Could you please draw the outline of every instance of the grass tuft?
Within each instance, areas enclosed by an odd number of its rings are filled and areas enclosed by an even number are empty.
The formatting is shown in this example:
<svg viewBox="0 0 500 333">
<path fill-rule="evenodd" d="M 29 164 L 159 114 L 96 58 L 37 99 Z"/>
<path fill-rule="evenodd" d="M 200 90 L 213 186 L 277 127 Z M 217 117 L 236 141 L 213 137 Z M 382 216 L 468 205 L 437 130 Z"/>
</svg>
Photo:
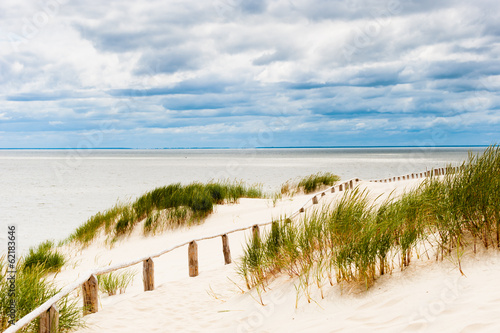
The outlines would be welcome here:
<svg viewBox="0 0 500 333">
<path fill-rule="evenodd" d="M 283 183 L 280 189 L 280 193 L 283 195 L 289 195 L 293 196 L 297 192 L 311 193 L 322 188 L 326 186 L 332 186 L 340 180 L 340 177 L 330 172 L 319 172 L 299 179 L 298 181 L 294 182 L 291 180 L 286 181 L 288 182 Z"/>
<path fill-rule="evenodd" d="M 129 270 L 126 270 L 120 273 L 112 272 L 98 276 L 99 287 L 101 291 L 108 294 L 109 296 L 116 295 L 118 290 L 120 294 L 125 292 L 127 288 L 133 280 L 133 279 L 136 274 L 137 273 Z"/>
<path fill-rule="evenodd" d="M 55 250 L 53 242 L 49 241 L 45 241 L 36 248 L 30 248 L 28 254 L 24 260 L 24 268 L 29 268 L 33 267 L 38 266 L 42 269 L 49 272 L 58 272 L 65 263 L 65 259 L 63 255 Z"/>
</svg>

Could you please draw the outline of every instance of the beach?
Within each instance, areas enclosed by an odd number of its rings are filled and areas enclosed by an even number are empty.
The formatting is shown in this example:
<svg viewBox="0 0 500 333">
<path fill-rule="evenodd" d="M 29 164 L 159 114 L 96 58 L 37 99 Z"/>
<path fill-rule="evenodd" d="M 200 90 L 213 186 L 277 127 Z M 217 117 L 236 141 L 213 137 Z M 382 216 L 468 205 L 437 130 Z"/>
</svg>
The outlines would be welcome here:
<svg viewBox="0 0 500 333">
<path fill-rule="evenodd" d="M 87 327 L 77 332 L 201 332 L 373 332 L 428 332 L 432 331 L 455 332 L 497 332 L 500 326 L 496 319 L 499 315 L 500 293 L 495 287 L 500 275 L 496 268 L 500 262 L 500 257 L 495 250 L 481 251 L 477 254 L 466 253 L 461 260 L 463 276 L 452 259 L 436 262 L 432 248 L 416 251 L 411 265 L 401 272 L 397 267 L 389 274 L 380 277 L 368 291 L 358 284 L 322 285 L 323 298 L 318 288 L 311 287 L 312 302 L 308 302 L 296 289 L 299 280 L 282 274 L 272 281 L 265 291 L 246 290 L 245 283 L 237 273 L 238 259 L 243 253 L 242 244 L 251 237 L 250 230 L 228 235 L 233 263 L 225 266 L 220 237 L 198 242 L 199 276 L 188 277 L 188 254 L 187 245 L 154 259 L 155 290 L 143 292 L 141 263 L 130 268 L 137 273 L 131 286 L 122 294 L 110 296 L 101 293 L 99 297 L 99 311 L 84 317 Z M 202 225 L 169 231 L 153 237 L 144 237 L 138 231 L 110 247 L 104 244 L 104 236 L 83 250 L 67 247 L 66 252 L 72 259 L 55 278 L 61 286 L 70 283 L 89 270 L 132 260 L 190 240 L 268 221 L 291 215 L 313 196 L 299 195 L 273 203 L 270 199 L 241 199 L 237 204 L 217 205 L 214 212 Z M 391 193 L 395 196 L 419 185 L 421 178 L 386 183 L 359 181 L 358 188 L 368 190 L 372 198 L 383 200 Z M 341 197 L 342 192 L 325 193 L 317 206 L 334 202 Z M 306 208 L 306 214 L 317 205 Z M 260 233 L 267 232 L 264 226 Z"/>
</svg>

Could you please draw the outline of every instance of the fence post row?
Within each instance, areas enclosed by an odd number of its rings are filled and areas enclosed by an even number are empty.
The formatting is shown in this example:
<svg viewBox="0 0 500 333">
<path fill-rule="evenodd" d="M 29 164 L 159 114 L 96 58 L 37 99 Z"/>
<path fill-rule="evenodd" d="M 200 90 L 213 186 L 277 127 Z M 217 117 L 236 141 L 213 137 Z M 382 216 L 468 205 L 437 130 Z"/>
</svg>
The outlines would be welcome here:
<svg viewBox="0 0 500 333">
<path fill-rule="evenodd" d="M 143 277 L 144 291 L 149 291 L 154 290 L 154 263 L 151 257 L 143 261 Z"/>
<path fill-rule="evenodd" d="M 98 281 L 95 275 L 93 273 L 88 280 L 82 285 L 83 303 L 83 316 L 91 313 L 96 313 L 98 310 Z"/>
<path fill-rule="evenodd" d="M 222 242 L 224 258 L 224 261 L 226 265 L 231 263 L 232 262 L 231 259 L 230 247 L 229 246 L 227 234 L 225 234 L 221 236 L 222 238 Z"/>
<path fill-rule="evenodd" d="M 190 278 L 191 277 L 195 277 L 199 275 L 198 264 L 198 249 L 196 241 L 192 241 L 189 243 L 188 252 L 189 273 Z"/>
<path fill-rule="evenodd" d="M 56 304 L 53 304 L 50 308 L 41 314 L 39 318 L 39 332 L 42 333 L 53 333 L 58 332 L 59 328 L 59 312 Z"/>
</svg>

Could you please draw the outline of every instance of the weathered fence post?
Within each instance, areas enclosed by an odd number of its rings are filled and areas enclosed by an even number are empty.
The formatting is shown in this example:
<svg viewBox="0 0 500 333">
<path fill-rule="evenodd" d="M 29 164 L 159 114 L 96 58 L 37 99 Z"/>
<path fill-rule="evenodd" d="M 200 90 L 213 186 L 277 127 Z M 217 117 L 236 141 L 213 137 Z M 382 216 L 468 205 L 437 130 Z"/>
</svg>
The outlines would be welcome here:
<svg viewBox="0 0 500 333">
<path fill-rule="evenodd" d="M 83 316 L 91 313 L 96 313 L 98 310 L 98 281 L 95 275 L 93 273 L 88 280 L 82 285 L 83 303 Z"/>
<path fill-rule="evenodd" d="M 188 252 L 189 273 L 189 277 L 193 277 L 198 276 L 199 272 L 198 269 L 198 253 L 197 244 L 194 240 L 189 243 Z"/>
<path fill-rule="evenodd" d="M 300 214 L 301 213 L 305 212 L 304 206 L 303 208 L 302 206 L 299 210 Z"/>
<path fill-rule="evenodd" d="M 314 196 L 312 199 L 312 203 L 314 204 L 318 204 L 318 201 L 317 196 Z"/>
<path fill-rule="evenodd" d="M 255 239 L 259 239 L 260 241 L 260 230 L 258 225 L 254 225 L 252 228 L 252 232 L 254 240 Z"/>
<path fill-rule="evenodd" d="M 326 195 L 325 191 L 324 193 L 323 191 L 321 194 L 322 197 Z"/>
<path fill-rule="evenodd" d="M 331 193 L 335 193 L 335 188 L 333 185 L 331 188 Z"/>
<path fill-rule="evenodd" d="M 58 332 L 59 322 L 59 312 L 56 304 L 53 304 L 49 309 L 41 314 L 39 318 L 39 332 L 42 333 L 54 333 Z"/>
<path fill-rule="evenodd" d="M 152 259 L 153 258 L 147 258 L 149 259 L 143 261 L 143 277 L 144 291 L 149 291 L 154 290 L 154 263 Z"/>
<path fill-rule="evenodd" d="M 339 186 L 339 191 L 343 191 L 343 186 L 341 183 Z"/>
<path fill-rule="evenodd" d="M 225 235 L 222 235 L 222 244 L 223 248 L 224 260 L 226 265 L 231 263 L 232 262 L 231 259 L 230 247 L 229 246 L 227 234 L 223 234 Z"/>
<path fill-rule="evenodd" d="M 350 189 L 353 189 L 353 180 L 350 180 L 349 185 Z"/>
</svg>

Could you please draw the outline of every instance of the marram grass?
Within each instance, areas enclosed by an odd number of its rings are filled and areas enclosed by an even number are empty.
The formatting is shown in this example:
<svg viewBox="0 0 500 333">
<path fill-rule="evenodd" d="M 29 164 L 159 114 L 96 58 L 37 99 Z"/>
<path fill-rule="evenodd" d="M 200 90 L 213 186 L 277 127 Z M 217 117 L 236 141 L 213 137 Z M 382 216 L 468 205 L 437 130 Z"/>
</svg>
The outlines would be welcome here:
<svg viewBox="0 0 500 333">
<path fill-rule="evenodd" d="M 48 271 L 40 264 L 27 266 L 22 259 L 17 264 L 16 271 L 15 297 L 16 307 L 16 321 L 20 319 L 35 309 L 61 290 L 55 286 L 54 281 L 47 277 Z M 82 309 L 80 303 L 77 298 L 67 295 L 60 300 L 57 304 L 59 311 L 59 332 L 68 332 L 84 326 L 82 318 Z M 2 268 L 0 271 L 0 330 L 4 330 L 9 327 L 8 320 L 8 314 L 12 298 L 9 294 L 9 282 L 7 279 L 5 258 L 2 258 L 0 265 Z M 30 324 L 19 332 L 39 332 L 39 320 L 33 320 Z"/>
<path fill-rule="evenodd" d="M 106 211 L 98 213 L 90 218 L 87 222 L 82 225 L 69 237 L 69 241 L 75 241 L 84 245 L 88 244 L 101 232 L 111 235 L 115 238 L 130 233 L 138 222 L 145 220 L 144 227 L 144 233 L 148 233 L 194 223 L 199 223 L 212 212 L 215 204 L 222 204 L 226 202 L 233 203 L 242 197 L 258 198 L 263 196 L 261 186 L 248 186 L 241 182 L 227 182 L 193 183 L 184 186 L 179 183 L 157 188 L 139 197 L 132 204 L 120 204 Z"/>
<path fill-rule="evenodd" d="M 330 172 L 320 172 L 303 177 L 296 181 L 290 180 L 281 185 L 280 194 L 285 195 L 292 195 L 298 192 L 311 193 L 318 190 L 322 187 L 328 186 L 332 186 L 340 180 L 340 177 Z"/>
<path fill-rule="evenodd" d="M 321 289 L 326 279 L 330 284 L 348 282 L 360 282 L 370 287 L 378 276 L 389 273 L 393 268 L 392 262 L 397 259 L 402 270 L 409 265 L 416 246 L 419 242 L 435 237 L 438 245 L 437 258 L 450 254 L 455 250 L 472 244 L 474 251 L 480 243 L 486 248 L 493 246 L 500 248 L 500 148 L 494 145 L 485 150 L 484 154 L 470 156 L 456 171 L 440 178 L 431 176 L 417 188 L 404 194 L 397 199 L 388 199 L 376 208 L 368 198 L 368 193 L 359 190 L 347 191 L 339 201 L 322 209 L 307 213 L 301 220 L 295 223 L 276 221 L 262 239 L 249 239 L 237 269 L 249 288 L 257 287 L 264 289 L 271 278 L 284 273 L 299 280 L 298 290 L 302 290 L 310 302 L 310 285 L 314 283 Z"/>
<path fill-rule="evenodd" d="M 112 272 L 98 276 L 99 288 L 103 293 L 107 293 L 109 296 L 116 295 L 117 292 L 124 293 L 136 274 L 137 273 L 130 270 L 125 270 L 122 272 Z"/>
</svg>

